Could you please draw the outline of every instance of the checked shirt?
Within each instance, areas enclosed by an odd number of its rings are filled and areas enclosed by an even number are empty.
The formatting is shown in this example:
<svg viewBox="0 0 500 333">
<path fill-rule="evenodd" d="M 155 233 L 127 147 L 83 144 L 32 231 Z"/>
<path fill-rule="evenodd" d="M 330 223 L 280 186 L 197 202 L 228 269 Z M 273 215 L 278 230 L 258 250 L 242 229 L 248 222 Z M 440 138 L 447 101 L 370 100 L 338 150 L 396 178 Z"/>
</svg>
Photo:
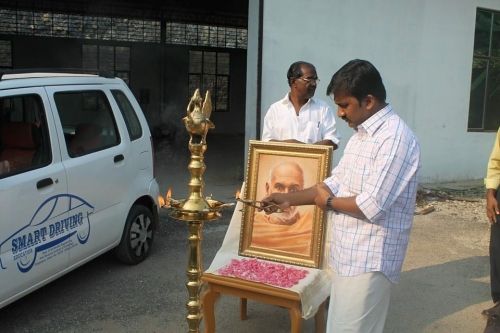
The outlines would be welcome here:
<svg viewBox="0 0 500 333">
<path fill-rule="evenodd" d="M 394 113 L 391 106 L 387 105 L 360 125 L 347 144 L 342 158 L 329 177 L 324 182 L 337 197 L 356 197 L 356 203 L 367 219 L 359 219 L 342 213 L 334 212 L 330 215 L 331 230 L 330 263 L 335 272 L 342 276 L 355 276 L 367 272 L 380 271 L 392 282 L 398 282 L 409 239 L 414 214 L 417 185 L 417 172 L 419 168 L 420 152 L 419 145 L 413 133 L 400 117 Z"/>
</svg>

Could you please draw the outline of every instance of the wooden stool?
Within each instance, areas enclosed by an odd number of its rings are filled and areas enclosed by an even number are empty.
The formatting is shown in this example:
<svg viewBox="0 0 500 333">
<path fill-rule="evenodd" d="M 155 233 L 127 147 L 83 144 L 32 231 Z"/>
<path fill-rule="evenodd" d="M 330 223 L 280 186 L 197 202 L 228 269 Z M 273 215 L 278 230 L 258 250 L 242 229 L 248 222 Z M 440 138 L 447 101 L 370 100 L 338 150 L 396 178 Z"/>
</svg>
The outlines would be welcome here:
<svg viewBox="0 0 500 333">
<path fill-rule="evenodd" d="M 301 301 L 298 293 L 264 284 L 241 279 L 206 273 L 202 275 L 201 280 L 206 283 L 207 288 L 202 297 L 203 316 L 205 323 L 205 333 L 215 333 L 215 322 L 214 307 L 216 299 L 222 294 L 229 294 L 240 298 L 240 319 L 244 321 L 247 317 L 246 311 L 247 309 L 247 299 L 250 299 L 268 304 L 277 305 L 288 309 L 290 315 L 291 325 L 290 333 L 300 333 L 302 328 L 302 320 Z M 326 328 L 325 315 L 325 302 L 319 308 L 315 316 L 315 333 L 324 333 Z"/>
</svg>

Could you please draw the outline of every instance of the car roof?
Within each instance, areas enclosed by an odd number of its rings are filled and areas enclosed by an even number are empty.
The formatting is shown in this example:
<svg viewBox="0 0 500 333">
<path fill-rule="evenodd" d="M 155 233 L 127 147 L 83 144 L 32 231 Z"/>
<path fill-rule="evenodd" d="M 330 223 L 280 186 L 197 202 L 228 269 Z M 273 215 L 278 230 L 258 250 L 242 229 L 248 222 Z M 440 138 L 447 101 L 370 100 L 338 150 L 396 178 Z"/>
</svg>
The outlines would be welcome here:
<svg viewBox="0 0 500 333">
<path fill-rule="evenodd" d="M 79 85 L 112 84 L 119 84 L 123 85 L 125 83 L 119 78 L 108 78 L 97 75 L 91 74 L 67 73 L 37 72 L 30 73 L 11 73 L 0 75 L 0 90 L 8 89 L 32 87 L 67 85 Z"/>
</svg>

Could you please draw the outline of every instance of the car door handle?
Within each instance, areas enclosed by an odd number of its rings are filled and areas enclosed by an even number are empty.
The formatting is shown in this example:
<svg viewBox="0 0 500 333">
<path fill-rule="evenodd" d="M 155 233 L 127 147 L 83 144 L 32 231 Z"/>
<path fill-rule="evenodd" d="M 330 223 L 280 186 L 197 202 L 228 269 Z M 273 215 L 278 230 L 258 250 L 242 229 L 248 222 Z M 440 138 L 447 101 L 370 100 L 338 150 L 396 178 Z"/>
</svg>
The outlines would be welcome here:
<svg viewBox="0 0 500 333">
<path fill-rule="evenodd" d="M 114 157 L 114 162 L 116 163 L 124 160 L 124 156 L 121 154 L 117 155 Z"/>
<path fill-rule="evenodd" d="M 52 178 L 46 178 L 37 182 L 36 187 L 37 185 L 37 189 L 40 189 L 49 186 L 53 184 L 53 182 Z"/>
</svg>

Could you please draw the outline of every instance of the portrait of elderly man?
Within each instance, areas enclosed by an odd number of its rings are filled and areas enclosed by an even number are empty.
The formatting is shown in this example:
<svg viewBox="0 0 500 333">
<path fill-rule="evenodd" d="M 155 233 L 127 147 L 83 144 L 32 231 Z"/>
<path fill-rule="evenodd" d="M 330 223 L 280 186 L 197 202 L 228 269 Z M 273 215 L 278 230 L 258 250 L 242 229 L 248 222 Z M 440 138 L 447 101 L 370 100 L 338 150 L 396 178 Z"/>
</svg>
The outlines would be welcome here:
<svg viewBox="0 0 500 333">
<path fill-rule="evenodd" d="M 314 206 L 306 206 L 302 207 L 289 207 L 282 212 L 268 215 L 263 211 L 256 211 L 254 216 L 251 242 L 251 246 L 294 253 L 301 255 L 309 255 L 310 251 L 312 236 L 312 229 Z M 304 172 L 302 167 L 297 163 L 293 161 L 281 161 L 274 165 L 270 170 L 266 178 L 265 187 L 265 191 L 266 197 L 272 193 L 290 193 L 299 191 L 304 189 Z"/>
</svg>

